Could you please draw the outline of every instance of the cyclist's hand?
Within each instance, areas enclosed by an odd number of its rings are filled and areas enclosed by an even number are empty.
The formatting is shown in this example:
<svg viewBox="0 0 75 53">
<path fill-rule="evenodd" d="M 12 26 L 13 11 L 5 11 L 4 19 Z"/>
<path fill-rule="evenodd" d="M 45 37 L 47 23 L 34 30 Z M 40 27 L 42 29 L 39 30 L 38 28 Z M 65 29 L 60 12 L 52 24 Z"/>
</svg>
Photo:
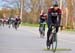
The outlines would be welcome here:
<svg viewBox="0 0 75 53">
<path fill-rule="evenodd" d="M 60 24 L 56 24 L 55 26 L 60 27 Z"/>
<path fill-rule="evenodd" d="M 51 28 L 53 26 L 52 22 L 49 27 Z"/>
</svg>

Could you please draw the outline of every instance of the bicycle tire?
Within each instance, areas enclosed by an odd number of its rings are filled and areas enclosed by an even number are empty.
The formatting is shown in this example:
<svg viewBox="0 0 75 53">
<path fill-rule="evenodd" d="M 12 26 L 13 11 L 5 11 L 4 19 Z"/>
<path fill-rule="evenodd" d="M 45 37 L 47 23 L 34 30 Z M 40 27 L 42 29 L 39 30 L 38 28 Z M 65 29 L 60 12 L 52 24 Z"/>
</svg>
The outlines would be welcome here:
<svg viewBox="0 0 75 53">
<path fill-rule="evenodd" d="M 52 42 L 52 51 L 55 52 L 56 52 L 57 47 L 57 35 L 55 35 L 56 37 L 54 39 L 54 37 L 53 35 Z M 55 39 L 55 41 L 53 40 Z"/>
<path fill-rule="evenodd" d="M 50 42 L 45 44 L 47 44 L 47 50 L 50 50 L 50 46 L 51 46 Z"/>
<path fill-rule="evenodd" d="M 39 28 L 40 36 L 40 37 L 44 37 L 45 35 L 45 30 L 44 32 L 43 27 L 41 27 Z"/>
<path fill-rule="evenodd" d="M 49 42 L 47 42 L 47 49 L 49 50 L 52 44 L 51 45 L 52 41 L 52 36 L 54 34 L 51 34 L 51 36 L 49 38 Z"/>
<path fill-rule="evenodd" d="M 16 25 L 14 27 L 17 31 L 17 25 Z"/>
</svg>

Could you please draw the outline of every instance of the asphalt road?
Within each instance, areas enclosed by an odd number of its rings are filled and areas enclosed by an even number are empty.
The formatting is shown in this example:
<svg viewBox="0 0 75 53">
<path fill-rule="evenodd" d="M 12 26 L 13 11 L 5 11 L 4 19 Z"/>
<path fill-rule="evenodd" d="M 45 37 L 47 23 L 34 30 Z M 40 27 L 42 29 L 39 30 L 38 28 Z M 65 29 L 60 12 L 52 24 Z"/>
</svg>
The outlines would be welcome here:
<svg viewBox="0 0 75 53">
<path fill-rule="evenodd" d="M 0 25 L 0 53 L 52 53 L 52 51 L 45 51 L 46 47 L 46 35 L 44 38 L 40 38 L 39 31 L 38 33 L 38 28 L 34 27 L 21 27 L 17 29 L 19 30 L 16 30 L 12 28 L 9 29 L 8 26 L 2 27 Z M 75 32 L 71 32 L 61 31 L 63 32 L 59 32 L 58 35 L 58 49 L 62 48 L 61 49 L 60 51 L 58 50 L 57 49 L 56 53 L 75 53 Z M 68 51 L 68 50 L 65 49 L 72 49 Z M 64 49 L 66 50 L 63 50 Z"/>
</svg>

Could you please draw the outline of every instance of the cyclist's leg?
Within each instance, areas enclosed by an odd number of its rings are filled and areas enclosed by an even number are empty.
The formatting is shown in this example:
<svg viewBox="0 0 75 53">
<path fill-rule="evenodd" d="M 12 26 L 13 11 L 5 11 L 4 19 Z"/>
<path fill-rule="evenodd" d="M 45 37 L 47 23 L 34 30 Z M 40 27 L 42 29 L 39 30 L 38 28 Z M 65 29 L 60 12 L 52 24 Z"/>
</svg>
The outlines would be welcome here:
<svg viewBox="0 0 75 53">
<path fill-rule="evenodd" d="M 57 27 L 56 25 L 56 33 L 58 33 L 59 29 L 58 25 Z"/>
<path fill-rule="evenodd" d="M 43 29 L 45 32 L 45 23 Z"/>
<path fill-rule="evenodd" d="M 42 26 L 41 22 L 39 26 L 39 31 L 42 31 L 40 29 Z"/>
<path fill-rule="evenodd" d="M 56 36 L 59 30 L 59 27 L 57 26 L 55 26 L 56 29 L 54 33 L 54 41 L 56 41 Z"/>
<path fill-rule="evenodd" d="M 14 21 L 14 27 L 16 27 L 17 23 L 17 21 Z"/>
<path fill-rule="evenodd" d="M 45 36 L 45 24 L 43 24 L 43 36 Z"/>
<path fill-rule="evenodd" d="M 52 31 L 52 27 L 48 27 L 51 25 L 48 26 L 47 37 L 47 44 L 49 42 L 49 38 Z"/>
<path fill-rule="evenodd" d="M 16 23 L 16 29 L 18 25 L 18 20 Z"/>
<path fill-rule="evenodd" d="M 17 23 L 17 28 L 19 28 L 19 20 Z"/>
</svg>

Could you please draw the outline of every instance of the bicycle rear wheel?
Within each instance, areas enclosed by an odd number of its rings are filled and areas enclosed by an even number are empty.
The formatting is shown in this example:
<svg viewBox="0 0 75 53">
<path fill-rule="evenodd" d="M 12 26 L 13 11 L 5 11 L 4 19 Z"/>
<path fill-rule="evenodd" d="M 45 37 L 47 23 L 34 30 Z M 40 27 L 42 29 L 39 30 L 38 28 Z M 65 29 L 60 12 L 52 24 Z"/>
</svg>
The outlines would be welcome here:
<svg viewBox="0 0 75 53">
<path fill-rule="evenodd" d="M 43 27 L 41 27 L 39 28 L 40 36 L 40 37 L 44 37 L 45 35 L 45 30 L 44 32 Z"/>
<path fill-rule="evenodd" d="M 55 35 L 54 37 L 53 35 L 52 42 L 52 51 L 55 52 L 56 52 L 57 44 L 57 35 Z"/>
</svg>

